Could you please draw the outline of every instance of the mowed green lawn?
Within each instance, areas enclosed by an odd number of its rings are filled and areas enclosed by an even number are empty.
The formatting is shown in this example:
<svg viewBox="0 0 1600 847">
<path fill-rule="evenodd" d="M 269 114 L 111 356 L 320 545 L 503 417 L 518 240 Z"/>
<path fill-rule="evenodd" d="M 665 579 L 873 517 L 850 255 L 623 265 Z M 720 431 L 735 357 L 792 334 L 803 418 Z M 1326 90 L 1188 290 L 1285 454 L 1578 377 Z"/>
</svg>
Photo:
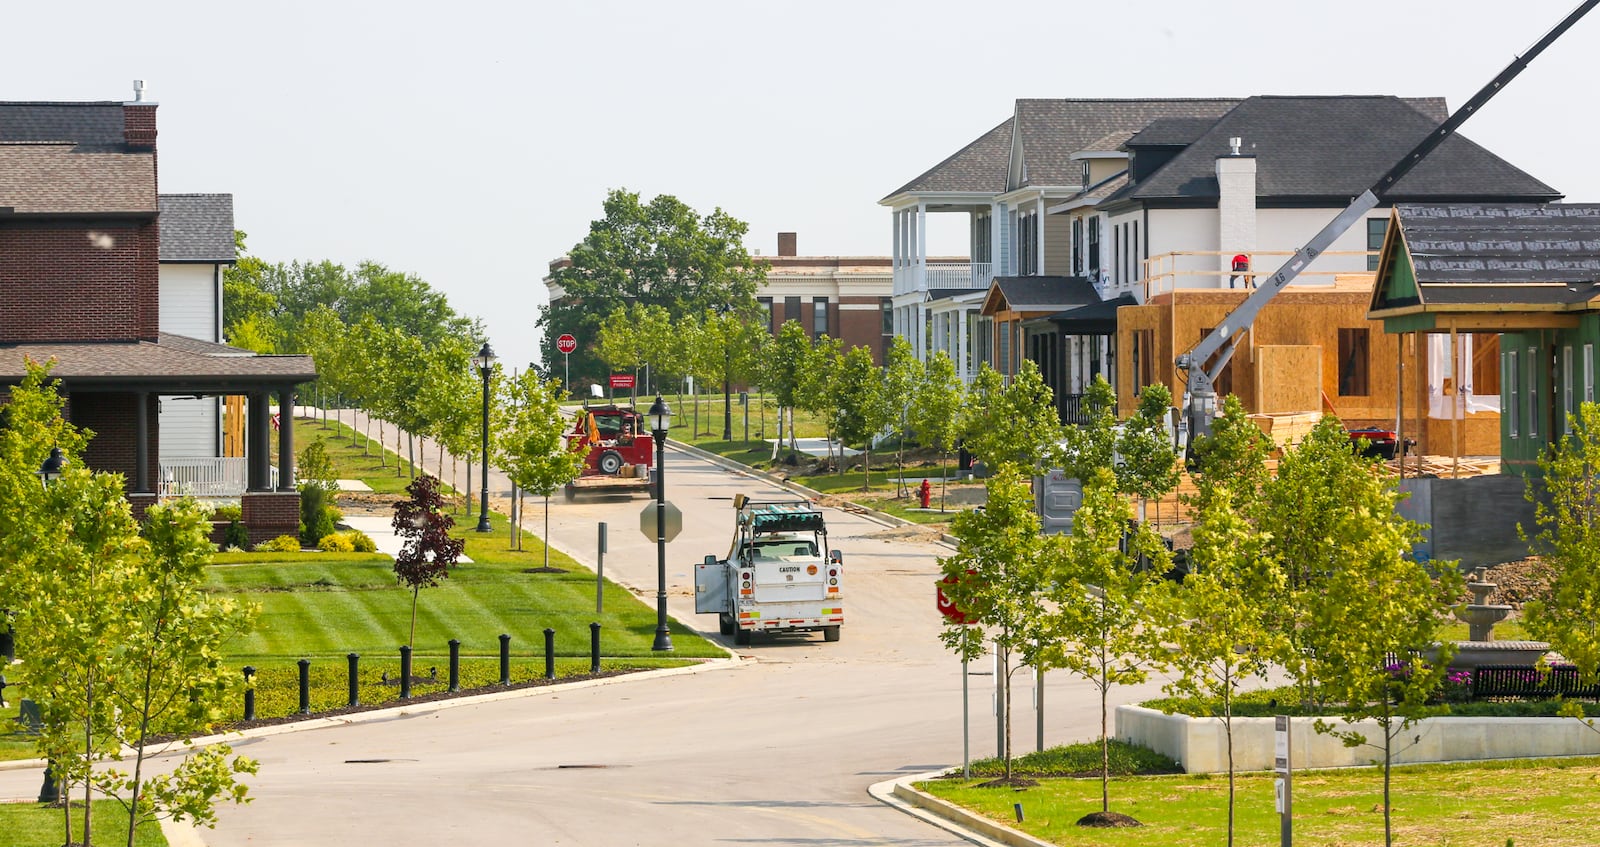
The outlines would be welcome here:
<svg viewBox="0 0 1600 847">
<path fill-rule="evenodd" d="M 1518 847 L 1566 847 L 1600 843 L 1600 758 L 1557 760 L 1523 760 L 1444 765 L 1410 766 L 1394 769 L 1393 795 L 1395 844 L 1411 847 L 1443 847 L 1514 844 Z M 1099 779 L 1050 779 L 1023 790 L 974 787 L 980 780 L 941 780 L 918 784 L 921 789 L 1054 844 L 1105 847 L 1212 847 L 1226 843 L 1228 781 L 1224 774 L 1115 778 L 1110 785 L 1110 810 L 1130 815 L 1145 825 L 1137 828 L 1100 829 L 1075 826 L 1077 819 L 1100 808 Z M 1383 843 L 1382 773 L 1374 767 L 1336 771 L 1302 772 L 1293 775 L 1294 844 L 1305 847 Z M 1238 777 L 1235 844 L 1279 844 L 1279 819 L 1274 806 L 1274 777 L 1268 772 Z M 1013 803 L 1022 805 L 1025 821 L 1017 824 Z"/>
<path fill-rule="evenodd" d="M 0 804 L 0 843 L 10 847 L 60 847 L 65 841 L 63 811 L 59 808 L 51 808 L 32 803 L 16 804 Z M 125 845 L 127 838 L 127 816 L 124 807 L 115 800 L 94 801 L 92 821 L 94 845 Z M 164 847 L 168 842 L 162 835 L 157 823 L 151 822 L 140 826 L 135 834 L 135 847 Z M 73 838 L 76 843 L 83 843 L 81 804 L 73 806 Z"/>
</svg>

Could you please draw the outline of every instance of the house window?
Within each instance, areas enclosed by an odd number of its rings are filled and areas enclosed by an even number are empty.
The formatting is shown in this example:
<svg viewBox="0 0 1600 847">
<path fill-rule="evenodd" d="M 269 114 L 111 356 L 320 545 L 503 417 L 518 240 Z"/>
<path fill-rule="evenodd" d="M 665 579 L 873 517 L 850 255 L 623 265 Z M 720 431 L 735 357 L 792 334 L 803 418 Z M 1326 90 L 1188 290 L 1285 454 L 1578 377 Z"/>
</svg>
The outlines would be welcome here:
<svg viewBox="0 0 1600 847">
<path fill-rule="evenodd" d="M 1338 393 L 1343 396 L 1369 396 L 1369 330 L 1365 328 L 1340 328 L 1338 332 Z"/>
<path fill-rule="evenodd" d="M 1563 376 L 1563 415 L 1561 432 L 1566 433 L 1570 431 L 1570 425 L 1569 418 L 1575 413 L 1574 400 L 1573 349 L 1569 345 L 1563 348 L 1562 372 Z"/>
<path fill-rule="evenodd" d="M 882 318 L 881 334 L 885 336 L 890 336 L 894 335 L 893 320 L 892 298 L 884 297 L 880 299 L 880 306 Z"/>
<path fill-rule="evenodd" d="M 1086 159 L 1081 162 L 1081 182 L 1082 190 L 1087 190 L 1091 184 L 1091 162 Z"/>
<path fill-rule="evenodd" d="M 1084 270 L 1083 218 L 1074 217 L 1071 222 L 1071 238 L 1072 274 L 1082 277 Z"/>
<path fill-rule="evenodd" d="M 1018 275 L 1034 275 L 1039 273 L 1038 262 L 1038 237 L 1037 233 L 1038 213 L 1029 213 L 1019 216 L 1016 240 L 1018 254 L 1017 261 Z"/>
<path fill-rule="evenodd" d="M 790 296 L 785 298 L 784 303 L 784 311 L 783 318 L 784 322 L 792 320 L 798 322 L 802 320 L 801 315 L 801 298 L 798 296 Z"/>
<path fill-rule="evenodd" d="M 1142 276 L 1141 260 L 1141 256 L 1139 244 L 1139 223 L 1135 220 L 1131 225 L 1132 242 L 1131 249 L 1132 261 L 1131 274 L 1133 282 L 1139 282 Z"/>
<path fill-rule="evenodd" d="M 1113 226 L 1113 245 L 1112 254 L 1114 264 L 1113 268 L 1114 284 L 1120 284 L 1123 278 L 1123 265 L 1125 258 L 1122 251 L 1122 234 L 1124 227 L 1120 226 Z"/>
<path fill-rule="evenodd" d="M 813 339 L 828 334 L 829 330 L 828 297 L 814 297 L 813 302 Z"/>
<path fill-rule="evenodd" d="M 1527 406 L 1526 433 L 1529 438 L 1537 438 L 1538 428 L 1538 415 L 1537 396 L 1538 374 L 1537 370 L 1538 364 L 1537 348 L 1530 347 L 1527 351 L 1527 381 L 1526 386 Z"/>
<path fill-rule="evenodd" d="M 1506 377 L 1504 381 L 1505 397 L 1503 407 L 1506 411 L 1507 424 L 1509 437 L 1515 438 L 1519 437 L 1520 409 L 1520 399 L 1518 382 L 1519 370 L 1518 354 L 1514 351 L 1507 351 L 1506 356 Z"/>
<path fill-rule="evenodd" d="M 764 315 L 764 322 L 769 332 L 775 332 L 774 321 L 773 297 L 758 297 L 758 303 Z"/>
<path fill-rule="evenodd" d="M 1377 269 L 1380 257 L 1377 251 L 1381 251 L 1384 243 L 1388 222 L 1388 218 L 1370 218 L 1366 220 L 1367 228 L 1367 250 L 1370 251 L 1367 260 L 1367 271 L 1373 271 Z"/>
<path fill-rule="evenodd" d="M 1594 403 L 1594 377 L 1593 373 L 1594 355 L 1593 344 L 1585 344 L 1583 350 L 1583 402 Z"/>
<path fill-rule="evenodd" d="M 1088 272 L 1090 277 L 1097 280 L 1101 269 L 1099 217 L 1090 217 L 1087 224 L 1088 231 L 1087 258 Z"/>
</svg>

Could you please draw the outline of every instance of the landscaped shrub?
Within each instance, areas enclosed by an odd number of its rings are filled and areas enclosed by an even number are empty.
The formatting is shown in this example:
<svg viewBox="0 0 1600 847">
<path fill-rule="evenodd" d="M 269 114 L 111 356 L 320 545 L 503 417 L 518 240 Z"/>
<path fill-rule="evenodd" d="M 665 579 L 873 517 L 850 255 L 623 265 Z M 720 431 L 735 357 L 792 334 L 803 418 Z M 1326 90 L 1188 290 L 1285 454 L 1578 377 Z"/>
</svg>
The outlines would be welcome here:
<svg viewBox="0 0 1600 847">
<path fill-rule="evenodd" d="M 368 553 L 373 553 L 377 552 L 376 544 L 372 538 L 362 531 L 356 530 L 352 530 L 342 534 L 349 537 L 353 545 L 355 552 Z"/>
<path fill-rule="evenodd" d="M 242 507 L 238 504 L 223 504 L 213 508 L 211 520 L 218 522 L 231 521 L 238 521 L 242 520 Z"/>
<path fill-rule="evenodd" d="M 325 536 L 332 534 L 335 530 L 335 525 L 340 516 L 339 512 L 328 503 L 328 491 L 316 483 L 306 483 L 299 486 L 301 514 L 301 522 L 300 536 L 308 545 L 315 544 Z"/>
<path fill-rule="evenodd" d="M 285 534 L 259 544 L 254 549 L 259 552 L 299 552 L 301 548 L 300 539 L 293 535 Z"/>
<path fill-rule="evenodd" d="M 250 546 L 247 528 L 236 518 L 231 520 L 225 531 L 222 545 L 224 549 L 233 548 L 246 551 Z"/>
<path fill-rule="evenodd" d="M 355 552 L 353 541 L 347 533 L 331 533 L 321 538 L 317 546 L 325 552 Z"/>
</svg>

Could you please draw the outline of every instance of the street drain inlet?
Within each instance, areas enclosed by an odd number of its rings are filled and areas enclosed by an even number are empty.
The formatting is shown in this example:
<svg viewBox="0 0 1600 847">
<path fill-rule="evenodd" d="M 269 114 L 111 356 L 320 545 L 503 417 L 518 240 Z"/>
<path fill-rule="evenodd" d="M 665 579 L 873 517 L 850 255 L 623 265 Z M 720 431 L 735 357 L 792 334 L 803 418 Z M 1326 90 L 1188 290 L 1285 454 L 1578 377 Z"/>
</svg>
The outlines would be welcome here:
<svg viewBox="0 0 1600 847">
<path fill-rule="evenodd" d="M 383 763 L 406 762 L 414 762 L 418 761 L 417 759 L 403 758 L 373 758 L 371 759 L 357 759 L 343 760 L 347 764 L 372 764 Z"/>
</svg>

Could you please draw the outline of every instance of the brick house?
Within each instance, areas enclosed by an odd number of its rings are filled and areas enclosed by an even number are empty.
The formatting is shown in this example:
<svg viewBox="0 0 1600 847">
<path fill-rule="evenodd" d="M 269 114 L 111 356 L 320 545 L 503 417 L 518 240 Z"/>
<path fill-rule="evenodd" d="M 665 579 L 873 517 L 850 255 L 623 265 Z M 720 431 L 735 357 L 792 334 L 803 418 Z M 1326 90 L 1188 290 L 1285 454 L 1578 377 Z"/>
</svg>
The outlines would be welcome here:
<svg viewBox="0 0 1600 847">
<path fill-rule="evenodd" d="M 297 531 L 298 495 L 294 487 L 292 426 L 278 429 L 278 484 L 271 479 L 272 400 L 275 396 L 284 421 L 291 419 L 295 385 L 317 378 L 309 356 L 262 356 L 211 341 L 161 331 L 161 206 L 157 194 L 156 103 L 136 102 L 0 103 L 0 385 L 15 385 L 24 375 L 26 361 L 53 362 L 71 422 L 96 432 L 82 458 L 93 469 L 123 473 L 136 515 L 159 498 L 160 396 L 217 397 L 240 395 L 249 398 L 247 486 L 240 503 L 253 541 Z"/>
</svg>

